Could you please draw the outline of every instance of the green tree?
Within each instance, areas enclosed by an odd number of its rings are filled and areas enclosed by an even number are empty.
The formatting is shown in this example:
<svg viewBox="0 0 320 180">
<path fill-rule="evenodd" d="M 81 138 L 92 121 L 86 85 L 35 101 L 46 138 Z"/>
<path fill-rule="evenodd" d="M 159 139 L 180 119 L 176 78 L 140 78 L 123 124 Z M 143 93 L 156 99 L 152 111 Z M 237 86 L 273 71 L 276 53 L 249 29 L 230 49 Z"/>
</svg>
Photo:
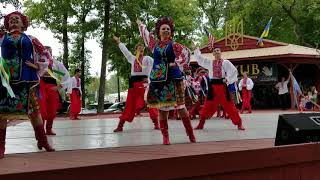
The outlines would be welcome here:
<svg viewBox="0 0 320 180">
<path fill-rule="evenodd" d="M 92 13 L 97 8 L 95 7 L 96 1 L 94 0 L 72 0 L 71 6 L 74 12 L 76 12 L 75 16 L 77 21 L 69 28 L 75 34 L 74 47 L 72 54 L 73 58 L 73 63 L 79 64 L 77 62 L 79 62 L 82 76 L 81 77 L 82 85 L 81 83 L 82 97 L 82 105 L 85 106 L 86 92 L 85 84 L 87 84 L 90 76 L 89 71 L 90 66 L 88 61 L 90 57 L 87 50 L 86 51 L 85 42 L 89 35 L 96 30 L 99 26 L 98 18 Z"/>
<path fill-rule="evenodd" d="M 63 63 L 68 70 L 69 67 L 68 61 L 69 53 L 68 45 L 69 41 L 68 32 L 69 32 L 68 28 L 69 28 L 68 22 L 69 18 L 73 16 L 76 12 L 72 9 L 71 5 L 70 0 L 39 0 L 41 1 L 26 0 L 24 2 L 25 12 L 31 21 L 32 24 L 36 24 L 40 26 L 44 22 L 45 27 L 49 29 L 54 33 L 55 37 L 59 39 L 63 44 Z"/>
<path fill-rule="evenodd" d="M 226 20 L 238 19 L 240 18 L 244 19 L 245 33 L 254 36 L 260 36 L 264 27 L 270 18 L 273 17 L 272 24 L 270 31 L 270 35 L 268 38 L 275 40 L 291 43 L 307 46 L 316 47 L 320 39 L 319 33 L 320 23 L 319 12 L 320 6 L 318 0 L 266 0 L 262 1 L 250 0 L 242 1 L 244 0 L 231 0 L 227 3 L 226 10 Z"/>
</svg>

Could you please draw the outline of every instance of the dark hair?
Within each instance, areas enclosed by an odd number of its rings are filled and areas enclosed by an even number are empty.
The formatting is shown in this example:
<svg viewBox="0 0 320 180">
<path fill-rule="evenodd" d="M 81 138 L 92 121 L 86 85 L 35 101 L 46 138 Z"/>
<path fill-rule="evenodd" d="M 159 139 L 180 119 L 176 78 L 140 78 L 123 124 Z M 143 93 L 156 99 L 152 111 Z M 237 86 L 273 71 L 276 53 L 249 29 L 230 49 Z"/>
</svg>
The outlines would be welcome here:
<svg viewBox="0 0 320 180">
<path fill-rule="evenodd" d="M 26 16 L 21 13 L 17 11 L 13 12 L 5 16 L 4 21 L 4 25 L 6 29 L 6 30 L 10 31 L 12 29 L 9 29 L 9 22 L 10 16 L 15 15 L 21 16 L 20 17 L 21 19 L 24 27 L 24 31 L 26 31 L 29 25 L 29 21 L 27 17 L 28 16 Z"/>
<path fill-rule="evenodd" d="M 76 68 L 78 69 L 75 69 L 74 73 L 75 72 L 76 75 L 78 72 L 81 72 L 80 69 Z"/>
<path fill-rule="evenodd" d="M 155 25 L 156 34 L 159 40 L 160 38 L 160 27 L 164 24 L 170 25 L 169 26 L 171 30 L 171 35 L 172 37 L 174 32 L 174 28 L 173 19 L 170 17 L 162 17 L 158 19 Z"/>
<path fill-rule="evenodd" d="M 135 50 L 138 50 L 136 49 L 140 46 L 144 47 L 145 46 L 141 43 L 137 43 L 135 46 Z"/>
</svg>

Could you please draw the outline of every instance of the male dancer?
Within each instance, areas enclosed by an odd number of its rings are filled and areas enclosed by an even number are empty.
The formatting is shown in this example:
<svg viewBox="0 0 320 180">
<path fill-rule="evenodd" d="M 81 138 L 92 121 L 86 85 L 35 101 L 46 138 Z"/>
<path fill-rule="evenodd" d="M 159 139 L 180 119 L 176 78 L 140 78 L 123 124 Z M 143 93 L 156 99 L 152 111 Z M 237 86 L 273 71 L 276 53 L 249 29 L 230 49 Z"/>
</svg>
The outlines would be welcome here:
<svg viewBox="0 0 320 180">
<path fill-rule="evenodd" d="M 234 65 L 228 60 L 221 58 L 221 52 L 220 48 L 216 48 L 212 51 L 215 58 L 214 60 L 208 59 L 203 57 L 198 47 L 194 52 L 197 61 L 199 65 L 203 67 L 208 69 L 209 73 L 210 82 L 211 86 L 210 86 L 207 99 L 203 108 L 200 113 L 200 120 L 198 126 L 194 129 L 203 129 L 206 119 L 217 111 L 218 104 L 221 104 L 224 109 L 229 116 L 233 123 L 238 126 L 238 130 L 245 130 L 242 124 L 242 121 L 236 108 L 233 101 L 231 99 L 228 90 L 227 84 L 232 84 L 237 80 L 237 76 L 238 72 Z M 196 45 L 193 45 L 194 50 Z"/>
<path fill-rule="evenodd" d="M 136 112 L 138 112 L 145 107 L 144 97 L 145 91 L 144 82 L 148 82 L 148 78 L 153 64 L 153 59 L 149 56 L 143 56 L 144 50 L 144 46 L 141 44 L 137 44 L 135 49 L 137 54 L 135 56 L 127 49 L 125 45 L 121 42 L 119 37 L 114 36 L 114 39 L 123 54 L 131 65 L 131 76 L 129 80 L 129 87 L 126 102 L 125 108 L 122 114 L 119 118 L 120 119 L 117 127 L 113 132 L 123 132 L 123 126 L 126 121 L 131 122 L 133 121 Z M 148 108 L 149 113 L 152 120 L 154 124 L 154 129 L 159 129 L 158 120 L 158 110 L 155 108 Z"/>
<path fill-rule="evenodd" d="M 40 103 L 40 107 L 41 115 L 43 120 L 46 125 L 46 135 L 57 135 L 52 130 L 53 121 L 54 121 L 59 104 L 59 89 L 64 88 L 62 89 L 66 89 L 70 86 L 68 85 L 70 77 L 69 73 L 65 67 L 61 62 L 57 61 L 52 58 L 52 49 L 48 45 L 44 47 L 49 51 L 50 55 L 50 60 L 49 64 L 45 67 L 41 68 L 40 75 L 41 79 L 40 80 L 40 92 L 41 96 Z"/>
<path fill-rule="evenodd" d="M 75 71 L 75 75 L 70 80 L 71 89 L 68 92 L 69 95 L 70 93 L 70 99 L 71 103 L 70 108 L 70 113 L 69 113 L 71 121 L 72 120 L 80 120 L 79 116 L 78 118 L 80 111 L 81 113 L 81 93 L 82 95 L 81 86 L 81 81 L 80 76 L 81 78 L 81 73 L 80 69 L 76 69 Z"/>
</svg>

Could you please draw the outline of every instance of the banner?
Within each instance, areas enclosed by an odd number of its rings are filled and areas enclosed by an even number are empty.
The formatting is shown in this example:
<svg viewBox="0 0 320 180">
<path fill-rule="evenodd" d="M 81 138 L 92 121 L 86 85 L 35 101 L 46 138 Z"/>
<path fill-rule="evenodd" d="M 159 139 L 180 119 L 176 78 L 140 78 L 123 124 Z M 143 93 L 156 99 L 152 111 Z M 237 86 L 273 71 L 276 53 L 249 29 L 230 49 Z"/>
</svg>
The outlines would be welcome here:
<svg viewBox="0 0 320 180">
<path fill-rule="evenodd" d="M 239 75 L 238 74 L 239 78 L 242 78 L 244 72 L 247 72 L 248 76 L 256 83 L 262 82 L 260 83 L 267 82 L 277 82 L 278 80 L 278 72 L 277 65 L 274 63 L 251 63 L 253 64 L 248 64 L 236 65 Z"/>
</svg>

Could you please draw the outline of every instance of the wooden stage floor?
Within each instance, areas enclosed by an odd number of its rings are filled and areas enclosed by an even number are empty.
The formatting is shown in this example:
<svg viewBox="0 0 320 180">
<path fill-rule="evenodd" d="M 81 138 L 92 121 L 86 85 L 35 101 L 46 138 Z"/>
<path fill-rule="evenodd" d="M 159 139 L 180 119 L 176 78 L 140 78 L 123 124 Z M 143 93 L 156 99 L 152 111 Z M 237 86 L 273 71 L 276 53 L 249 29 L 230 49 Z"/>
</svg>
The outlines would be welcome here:
<svg viewBox="0 0 320 180">
<path fill-rule="evenodd" d="M 162 139 L 160 131 L 153 130 L 151 121 L 146 117 L 137 118 L 133 123 L 126 123 L 124 133 L 112 133 L 117 124 L 117 118 L 98 119 L 93 118 L 89 120 L 71 121 L 61 119 L 55 122 L 54 128 L 58 135 L 49 137 L 50 142 L 58 151 L 53 153 L 40 152 L 36 148 L 36 142 L 29 122 L 19 123 L 8 128 L 6 157 L 0 160 L 0 179 L 47 179 L 97 179 L 210 179 L 265 179 L 320 179 L 320 175 L 313 172 L 320 168 L 320 144 L 308 144 L 273 147 L 278 117 L 283 112 L 258 112 L 242 115 L 247 131 L 238 131 L 230 120 L 216 118 L 207 121 L 205 130 L 195 131 L 198 142 L 190 145 L 181 121 L 171 120 L 169 123 L 171 146 L 160 145 Z M 198 121 L 194 120 L 191 124 L 196 125 Z"/>
</svg>

